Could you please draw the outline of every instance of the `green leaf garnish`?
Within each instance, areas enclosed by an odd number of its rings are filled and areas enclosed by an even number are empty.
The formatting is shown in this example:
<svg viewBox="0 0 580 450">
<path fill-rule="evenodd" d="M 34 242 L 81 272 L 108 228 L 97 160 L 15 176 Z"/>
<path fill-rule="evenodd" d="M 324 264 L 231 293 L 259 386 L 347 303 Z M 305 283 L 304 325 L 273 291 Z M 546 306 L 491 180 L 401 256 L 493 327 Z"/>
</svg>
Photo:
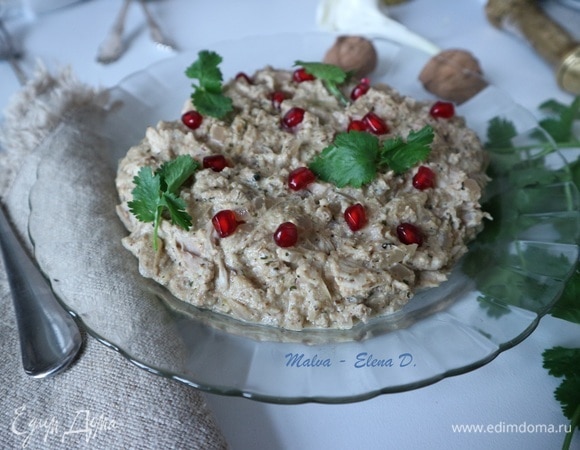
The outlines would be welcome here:
<svg viewBox="0 0 580 450">
<path fill-rule="evenodd" d="M 506 148 L 504 147 L 513 148 L 512 139 L 518 135 L 515 127 L 511 121 L 498 117 L 494 118 L 492 118 L 488 126 L 487 135 L 487 141 L 485 144 L 485 148 Z"/>
<path fill-rule="evenodd" d="M 187 155 L 181 155 L 172 160 L 164 163 L 154 174 L 150 166 L 142 167 L 133 179 L 135 186 L 132 192 L 133 200 L 128 202 L 129 209 L 140 222 L 153 222 L 154 226 L 153 241 L 154 250 L 158 250 L 158 228 L 164 212 L 168 212 L 172 223 L 177 225 L 187 230 L 192 226 L 191 217 L 186 211 L 186 204 L 177 194 L 178 190 L 189 177 L 198 169 L 199 165 L 193 158 Z"/>
<path fill-rule="evenodd" d="M 309 167 L 321 180 L 330 182 L 339 187 L 350 186 L 358 188 L 374 180 L 380 168 L 387 167 L 399 174 L 409 169 L 427 157 L 430 152 L 430 145 L 433 141 L 434 135 L 432 127 L 427 125 L 419 131 L 410 133 L 406 141 L 399 137 L 388 139 L 381 145 L 377 137 L 367 132 L 353 131 L 337 134 L 333 143 L 322 151 L 312 162 Z"/>
<path fill-rule="evenodd" d="M 569 106 L 552 99 L 544 102 L 538 107 L 547 116 L 538 122 L 543 130 L 537 130 L 527 135 L 533 142 L 520 147 L 513 142 L 518 133 L 513 123 L 508 120 L 497 117 L 491 120 L 488 127 L 486 147 L 495 159 L 493 167 L 509 180 L 509 184 L 517 188 L 508 200 L 510 208 L 490 212 L 500 227 L 487 226 L 480 237 L 490 234 L 495 242 L 499 239 L 512 239 L 521 231 L 525 218 L 521 211 L 529 210 L 531 205 L 544 204 L 553 201 L 543 189 L 525 189 L 531 187 L 562 183 L 566 186 L 574 184 L 580 188 L 580 158 L 572 152 L 568 164 L 557 170 L 547 169 L 544 158 L 556 150 L 576 149 L 580 147 L 580 140 L 575 134 L 575 127 L 580 119 L 580 97 L 576 96 Z M 566 435 L 562 449 L 569 449 L 574 431 L 580 428 L 580 348 L 568 348 L 557 346 L 543 351 L 543 366 L 551 375 L 563 379 L 553 395 L 560 404 L 563 413 L 571 422 L 570 430 Z M 567 272 L 570 264 L 568 258 L 550 254 L 537 248 L 518 248 L 516 253 L 507 252 L 504 256 L 494 251 L 491 260 L 496 267 L 502 266 L 509 267 L 519 266 L 525 268 L 539 264 L 544 273 L 552 271 L 555 278 Z M 580 272 L 577 265 L 575 272 L 567 281 L 562 294 L 549 313 L 555 317 L 575 323 L 580 323 Z M 502 302 L 526 308 L 523 298 L 517 298 L 515 291 L 524 292 L 527 299 L 538 298 L 533 294 L 530 279 L 518 286 L 512 279 L 507 279 L 490 270 L 490 275 L 484 278 L 486 285 L 479 281 L 477 289 L 484 290 L 490 287 L 513 286 L 513 289 L 501 292 L 493 297 L 502 298 Z M 480 238 L 469 256 L 474 260 L 480 260 L 482 252 L 487 253 L 485 242 Z M 577 211 L 577 200 L 572 189 L 565 189 L 567 210 Z M 570 229 L 558 229 L 564 235 L 574 235 L 578 230 L 570 223 Z M 494 202 L 487 202 L 486 209 L 493 207 Z M 527 157 L 522 157 L 528 150 L 533 152 Z M 509 193 L 503 192 L 503 202 Z M 478 265 L 477 270 L 482 266 L 480 261 Z"/>
<path fill-rule="evenodd" d="M 573 276 L 568 281 L 565 286 L 563 293 L 550 312 L 552 316 L 574 323 L 580 324 L 580 270 L 576 270 Z"/>
<path fill-rule="evenodd" d="M 222 61 L 222 57 L 216 53 L 211 51 L 204 50 L 198 53 L 198 59 L 187 68 L 185 72 L 186 76 L 198 81 L 192 84 L 194 91 L 191 96 L 192 101 L 199 113 L 220 119 L 233 110 L 232 99 L 222 94 L 222 83 L 223 77 L 219 65 Z"/>
<path fill-rule="evenodd" d="M 306 72 L 321 80 L 330 93 L 339 99 L 342 104 L 347 105 L 349 101 L 340 90 L 339 85 L 343 84 L 349 78 L 349 74 L 339 67 L 331 64 L 316 62 L 307 62 L 297 60 L 294 65 L 303 67 Z"/>
<path fill-rule="evenodd" d="M 580 118 L 580 97 L 576 97 L 569 106 L 565 105 L 554 100 L 548 100 L 540 105 L 540 109 L 552 113 L 556 117 L 549 117 L 539 121 L 540 126 L 550 135 L 555 142 L 566 142 L 573 139 L 572 129 L 573 121 Z"/>
<path fill-rule="evenodd" d="M 405 143 L 400 137 L 386 140 L 383 145 L 380 162 L 381 165 L 386 165 L 397 174 L 403 173 L 427 158 L 431 150 L 430 145 L 434 138 L 434 132 L 432 126 L 427 126 L 416 132 L 410 132 Z"/>
<path fill-rule="evenodd" d="M 572 376 L 573 375 L 580 372 L 580 348 L 575 349 L 573 348 L 567 348 L 558 346 L 545 350 L 543 353 L 543 367 L 548 370 L 549 374 L 558 377 Z"/>
<path fill-rule="evenodd" d="M 554 392 L 555 398 L 561 405 L 563 415 L 571 421 L 570 428 L 566 435 L 563 445 L 563 449 L 569 449 L 574 431 L 580 428 L 580 348 L 566 348 L 561 346 L 557 346 L 546 350 L 542 353 L 543 361 L 543 367 L 547 369 L 549 374 L 563 379 Z"/>
<path fill-rule="evenodd" d="M 374 136 L 366 132 L 353 131 L 338 134 L 333 143 L 322 151 L 309 166 L 319 179 L 333 183 L 339 188 L 348 185 L 359 188 L 363 185 L 370 182 L 376 177 L 377 167 L 377 159 L 379 152 L 379 140 Z"/>
</svg>

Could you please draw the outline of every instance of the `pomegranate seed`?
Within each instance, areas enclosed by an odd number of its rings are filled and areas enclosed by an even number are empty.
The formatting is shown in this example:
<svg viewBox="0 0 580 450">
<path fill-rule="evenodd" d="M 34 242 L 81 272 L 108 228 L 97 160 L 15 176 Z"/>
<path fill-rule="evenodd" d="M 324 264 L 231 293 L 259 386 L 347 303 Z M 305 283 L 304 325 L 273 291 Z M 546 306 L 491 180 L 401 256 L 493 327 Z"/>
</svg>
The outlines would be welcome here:
<svg viewBox="0 0 580 450">
<path fill-rule="evenodd" d="M 250 79 L 248 75 L 243 72 L 239 72 L 235 77 L 236 80 L 245 80 L 248 84 L 252 84 L 252 80 Z"/>
<path fill-rule="evenodd" d="M 407 245 L 416 244 L 419 246 L 423 243 L 423 238 L 419 229 L 415 225 L 408 223 L 401 223 L 397 228 L 397 234 L 399 239 L 402 243 Z"/>
<path fill-rule="evenodd" d="M 367 222 L 366 213 L 364 207 L 359 203 L 347 207 L 344 213 L 344 217 L 347 224 L 352 231 L 357 231 L 364 227 Z"/>
<path fill-rule="evenodd" d="M 291 172 L 288 177 L 288 185 L 291 190 L 297 191 L 305 188 L 309 184 L 316 180 L 316 176 L 311 170 L 306 167 L 299 167 Z"/>
<path fill-rule="evenodd" d="M 198 129 L 201 124 L 203 120 L 203 116 L 198 112 L 194 110 L 192 110 L 183 114 L 181 118 L 183 124 L 189 128 L 193 130 Z"/>
<path fill-rule="evenodd" d="M 365 124 L 362 120 L 351 120 L 347 128 L 347 131 L 367 131 L 367 128 Z"/>
<path fill-rule="evenodd" d="M 311 81 L 316 79 L 315 76 L 309 73 L 303 68 L 298 68 L 300 69 L 296 69 L 293 73 L 293 81 L 300 83 L 306 81 Z"/>
<path fill-rule="evenodd" d="M 231 210 L 221 210 L 212 217 L 212 223 L 219 236 L 223 238 L 229 236 L 234 233 L 239 224 L 244 223 L 237 220 L 235 213 Z"/>
<path fill-rule="evenodd" d="M 277 245 L 284 248 L 293 246 L 297 243 L 298 239 L 298 232 L 297 228 L 295 224 L 291 222 L 285 222 L 278 226 L 274 234 L 274 240 Z"/>
<path fill-rule="evenodd" d="M 365 125 L 367 130 L 376 135 L 380 135 L 385 134 L 389 132 L 389 128 L 385 121 L 373 112 L 369 112 L 361 119 Z"/>
<path fill-rule="evenodd" d="M 221 172 L 228 165 L 226 158 L 222 155 L 211 155 L 203 158 L 202 165 L 203 163 L 203 168 L 207 168 L 211 169 L 216 172 Z"/>
<path fill-rule="evenodd" d="M 367 93 L 370 88 L 370 86 L 365 78 L 364 80 L 363 78 L 359 84 L 354 87 L 351 93 L 350 98 L 354 101 L 363 95 Z"/>
<path fill-rule="evenodd" d="M 283 127 L 289 129 L 295 127 L 303 121 L 305 110 L 298 107 L 294 107 L 287 111 L 287 112 L 282 119 L 282 123 Z"/>
<path fill-rule="evenodd" d="M 435 175 L 433 171 L 429 168 L 425 166 L 420 166 L 417 172 L 414 176 L 412 182 L 413 185 L 416 189 L 423 190 L 434 187 L 435 183 Z"/>
<path fill-rule="evenodd" d="M 443 118 L 447 119 L 453 117 L 455 112 L 453 103 L 441 101 L 437 101 L 437 102 L 433 104 L 430 110 L 431 116 L 435 118 Z"/>
<path fill-rule="evenodd" d="M 270 96 L 270 98 L 272 102 L 272 106 L 277 109 L 280 109 L 280 106 L 283 101 L 288 98 L 287 94 L 281 91 L 274 91 Z"/>
</svg>

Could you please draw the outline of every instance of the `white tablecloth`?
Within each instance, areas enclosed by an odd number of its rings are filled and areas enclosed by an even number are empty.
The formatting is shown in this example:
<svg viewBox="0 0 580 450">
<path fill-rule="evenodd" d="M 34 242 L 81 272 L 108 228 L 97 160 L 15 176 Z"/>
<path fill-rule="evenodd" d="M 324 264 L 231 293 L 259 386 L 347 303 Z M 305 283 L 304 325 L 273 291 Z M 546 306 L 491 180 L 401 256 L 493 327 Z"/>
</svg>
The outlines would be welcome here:
<svg viewBox="0 0 580 450">
<path fill-rule="evenodd" d="M 364 402 L 342 405 L 277 405 L 260 403 L 246 399 L 204 394 L 226 438 L 234 449 L 290 449 L 355 448 L 380 449 L 452 448 L 463 449 L 560 448 L 564 433 L 528 432 L 528 424 L 558 425 L 567 423 L 552 393 L 560 381 L 548 375 L 542 367 L 541 351 L 554 345 L 580 346 L 580 327 L 548 316 L 544 318 L 530 337 L 480 369 L 414 391 L 381 396 Z M 482 0 L 411 0 L 388 11 L 390 15 L 443 48 L 465 48 L 477 56 L 488 79 L 514 98 L 516 102 L 535 112 L 539 103 L 551 97 L 569 103 L 573 97 L 557 88 L 552 71 L 525 42 L 490 26 L 485 17 Z M 25 67 L 32 68 L 37 57 L 52 69 L 70 65 L 80 80 L 94 86 L 112 86 L 131 73 L 171 55 L 152 46 L 144 25 L 142 12 L 134 5 L 130 11 L 126 32 L 131 37 L 130 48 L 121 60 L 107 67 L 95 63 L 95 52 L 119 7 L 120 1 L 94 0 L 82 2 L 29 19 L 13 19 L 8 25 L 26 49 Z M 213 42 L 251 35 L 318 31 L 315 0 L 246 0 L 242 1 L 220 0 L 209 2 L 185 0 L 161 0 L 149 2 L 159 21 L 183 50 L 211 47 Z M 6 63 L 0 63 L 0 105 L 2 109 L 19 86 Z M 580 14 L 552 5 L 549 10 L 578 29 Z M 455 433 L 453 427 L 460 424 L 479 424 L 492 430 L 485 433 Z M 576 434 L 572 448 L 580 448 L 580 435 Z M 505 432 L 509 425 L 518 425 L 519 432 Z M 136 447 L 147 448 L 147 442 L 137 442 Z"/>
</svg>

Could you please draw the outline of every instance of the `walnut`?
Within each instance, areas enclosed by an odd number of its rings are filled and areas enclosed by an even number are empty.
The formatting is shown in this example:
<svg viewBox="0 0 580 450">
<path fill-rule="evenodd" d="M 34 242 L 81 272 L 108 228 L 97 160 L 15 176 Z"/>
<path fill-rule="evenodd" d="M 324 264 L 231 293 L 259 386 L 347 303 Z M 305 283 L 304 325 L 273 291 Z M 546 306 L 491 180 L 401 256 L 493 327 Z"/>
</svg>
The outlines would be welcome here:
<svg viewBox="0 0 580 450">
<path fill-rule="evenodd" d="M 374 70 L 377 64 L 377 53 L 371 41 L 365 38 L 358 36 L 339 36 L 332 47 L 328 50 L 322 62 L 335 65 L 348 72 L 352 72 L 358 78 L 364 77 Z"/>
<path fill-rule="evenodd" d="M 472 54 L 464 50 L 454 49 L 443 51 L 430 59 L 420 73 L 419 78 L 426 90 L 443 99 L 460 104 L 464 102 L 472 97 L 487 86 L 487 82 L 483 78 L 483 74 L 478 61 Z"/>
</svg>

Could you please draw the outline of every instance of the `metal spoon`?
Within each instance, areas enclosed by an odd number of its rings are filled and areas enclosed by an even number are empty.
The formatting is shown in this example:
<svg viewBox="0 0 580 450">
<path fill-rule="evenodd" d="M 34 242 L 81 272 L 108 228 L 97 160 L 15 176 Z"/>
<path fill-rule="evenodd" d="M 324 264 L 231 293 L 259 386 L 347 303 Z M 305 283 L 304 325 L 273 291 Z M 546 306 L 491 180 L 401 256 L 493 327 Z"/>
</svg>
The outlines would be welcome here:
<svg viewBox="0 0 580 450">
<path fill-rule="evenodd" d="M 81 348 L 82 338 L 78 327 L 73 318 L 56 299 L 47 281 L 25 252 L 9 224 L 2 208 L 0 206 L 0 243 L 7 275 L 12 294 L 20 340 L 23 367 L 26 374 L 36 378 L 42 378 L 57 374 L 71 363 Z"/>
<path fill-rule="evenodd" d="M 54 295 L 47 281 L 25 251 L 9 223 L 0 204 L 0 244 L 7 276 L 11 290 L 20 340 L 22 362 L 25 373 L 36 378 L 42 378 L 54 375 L 68 367 L 80 350 L 83 341 L 80 331 L 72 316 L 63 308 Z M 17 52 L 14 48 L 10 35 L 0 18 L 0 37 L 8 52 L 7 56 L 19 80 L 23 83 L 26 78 L 17 61 Z"/>
</svg>

